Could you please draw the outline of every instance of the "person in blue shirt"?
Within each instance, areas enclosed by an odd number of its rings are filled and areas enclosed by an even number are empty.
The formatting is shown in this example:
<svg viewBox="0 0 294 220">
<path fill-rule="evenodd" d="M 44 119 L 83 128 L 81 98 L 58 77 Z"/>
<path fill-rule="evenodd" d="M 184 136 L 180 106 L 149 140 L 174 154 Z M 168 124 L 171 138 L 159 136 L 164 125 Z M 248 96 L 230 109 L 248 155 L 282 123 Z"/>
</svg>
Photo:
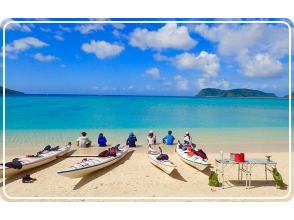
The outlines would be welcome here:
<svg viewBox="0 0 294 220">
<path fill-rule="evenodd" d="M 126 142 L 126 145 L 129 145 L 129 147 L 136 147 L 135 141 L 136 143 L 137 139 L 133 132 L 131 132 L 129 137 Z"/>
<path fill-rule="evenodd" d="M 106 146 L 106 142 L 107 142 L 106 138 L 104 137 L 102 133 L 99 134 L 98 142 L 99 146 Z"/>
<path fill-rule="evenodd" d="M 168 135 L 163 138 L 163 142 L 165 142 L 165 138 L 167 140 L 166 143 L 168 145 L 173 145 L 173 141 L 175 140 L 174 136 L 172 135 L 172 131 L 168 131 Z"/>
</svg>

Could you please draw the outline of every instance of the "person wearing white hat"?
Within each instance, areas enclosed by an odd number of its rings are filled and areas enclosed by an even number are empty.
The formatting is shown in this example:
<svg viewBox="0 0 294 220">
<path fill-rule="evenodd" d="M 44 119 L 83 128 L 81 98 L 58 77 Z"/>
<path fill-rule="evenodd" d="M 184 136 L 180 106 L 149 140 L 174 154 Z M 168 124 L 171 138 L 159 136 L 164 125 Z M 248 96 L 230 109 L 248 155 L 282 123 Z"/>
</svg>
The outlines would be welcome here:
<svg viewBox="0 0 294 220">
<path fill-rule="evenodd" d="M 192 144 L 192 138 L 191 138 L 189 133 L 187 130 L 186 135 L 185 137 L 184 135 L 184 143 L 190 145 Z"/>
<path fill-rule="evenodd" d="M 152 130 L 151 130 L 147 138 L 147 142 L 149 146 L 149 144 L 153 145 L 156 145 L 156 136 L 154 135 Z"/>
</svg>

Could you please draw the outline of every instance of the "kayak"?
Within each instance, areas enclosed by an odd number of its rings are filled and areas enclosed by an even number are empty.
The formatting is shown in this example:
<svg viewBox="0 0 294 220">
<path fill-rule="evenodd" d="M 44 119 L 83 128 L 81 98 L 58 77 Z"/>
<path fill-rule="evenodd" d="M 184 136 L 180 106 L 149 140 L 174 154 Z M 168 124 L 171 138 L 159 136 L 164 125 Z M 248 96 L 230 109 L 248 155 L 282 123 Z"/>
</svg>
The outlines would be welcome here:
<svg viewBox="0 0 294 220">
<path fill-rule="evenodd" d="M 181 159 L 186 163 L 196 168 L 201 171 L 208 167 L 209 163 L 205 160 L 199 156 L 198 156 L 194 154 L 193 156 L 189 156 L 188 153 L 190 151 L 184 150 L 184 151 L 179 147 L 181 144 L 182 143 L 178 143 L 176 149 L 176 151 Z"/>
<path fill-rule="evenodd" d="M 51 149 L 45 150 L 46 148 L 42 151 L 37 154 L 36 156 L 30 155 L 30 157 L 26 157 L 18 160 L 21 167 L 20 169 L 16 169 L 12 167 L 9 167 L 8 163 L 4 164 L 6 165 L 1 164 L 0 167 L 0 178 L 3 178 L 3 169 L 5 169 L 5 177 L 10 177 L 17 174 L 30 169 L 34 168 L 52 161 L 56 159 L 58 157 L 56 156 L 61 156 L 68 152 L 69 151 L 71 147 L 71 143 L 70 142 L 65 146 L 60 148 L 58 147 Z"/>
<path fill-rule="evenodd" d="M 70 167 L 66 169 L 60 170 L 56 173 L 62 176 L 63 176 L 71 178 L 79 178 L 98 170 L 111 165 L 111 164 L 115 163 L 121 159 L 127 154 L 129 147 L 128 145 L 122 147 L 118 147 L 116 151 L 116 156 L 100 157 L 85 158 L 82 162 L 77 163 L 73 166 Z"/>
<path fill-rule="evenodd" d="M 156 151 L 150 146 L 149 145 L 148 155 L 149 161 L 156 166 L 168 174 L 169 174 L 177 167 L 173 163 L 168 160 L 160 160 L 156 159 L 162 154 Z"/>
</svg>

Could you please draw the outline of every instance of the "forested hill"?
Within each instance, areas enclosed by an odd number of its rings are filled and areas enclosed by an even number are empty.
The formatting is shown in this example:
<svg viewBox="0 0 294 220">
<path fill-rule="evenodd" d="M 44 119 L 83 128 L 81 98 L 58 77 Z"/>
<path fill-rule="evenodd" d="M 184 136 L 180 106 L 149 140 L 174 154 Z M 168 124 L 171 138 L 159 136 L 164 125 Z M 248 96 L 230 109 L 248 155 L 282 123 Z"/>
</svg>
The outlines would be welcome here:
<svg viewBox="0 0 294 220">
<path fill-rule="evenodd" d="M 211 88 L 205 88 L 207 89 L 203 89 L 195 96 L 200 97 L 262 97 L 273 98 L 277 98 L 277 96 L 275 94 L 271 93 L 266 93 L 261 91 L 255 90 L 245 89 L 241 89 L 223 90 Z"/>
<path fill-rule="evenodd" d="M 21 92 L 9 89 L 5 88 L 5 93 L 8 94 L 23 94 L 25 93 Z M 0 86 L 0 91 L 1 95 L 3 92 L 3 88 L 4 87 Z"/>
</svg>

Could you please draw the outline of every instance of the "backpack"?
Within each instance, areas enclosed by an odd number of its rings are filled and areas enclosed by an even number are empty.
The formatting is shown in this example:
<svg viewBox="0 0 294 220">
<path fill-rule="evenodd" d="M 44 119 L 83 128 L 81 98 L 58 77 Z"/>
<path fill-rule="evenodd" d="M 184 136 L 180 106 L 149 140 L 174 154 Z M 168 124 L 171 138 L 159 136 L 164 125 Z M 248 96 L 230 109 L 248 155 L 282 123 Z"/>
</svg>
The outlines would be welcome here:
<svg viewBox="0 0 294 220">
<path fill-rule="evenodd" d="M 109 150 L 106 150 L 102 152 L 97 156 L 100 157 L 105 157 L 109 156 Z"/>
<path fill-rule="evenodd" d="M 13 159 L 13 160 L 14 161 L 6 163 L 5 166 L 11 168 L 17 169 L 21 169 L 22 167 L 22 163 L 18 161 L 18 158 L 17 158 Z"/>
<path fill-rule="evenodd" d="M 49 145 L 47 145 L 44 149 L 43 151 L 47 150 L 50 151 L 51 150 L 51 146 Z"/>
<path fill-rule="evenodd" d="M 208 159 L 205 153 L 205 152 L 202 151 L 202 149 L 198 149 L 198 151 L 195 151 L 193 150 L 197 156 L 199 156 L 204 159 Z"/>
</svg>

